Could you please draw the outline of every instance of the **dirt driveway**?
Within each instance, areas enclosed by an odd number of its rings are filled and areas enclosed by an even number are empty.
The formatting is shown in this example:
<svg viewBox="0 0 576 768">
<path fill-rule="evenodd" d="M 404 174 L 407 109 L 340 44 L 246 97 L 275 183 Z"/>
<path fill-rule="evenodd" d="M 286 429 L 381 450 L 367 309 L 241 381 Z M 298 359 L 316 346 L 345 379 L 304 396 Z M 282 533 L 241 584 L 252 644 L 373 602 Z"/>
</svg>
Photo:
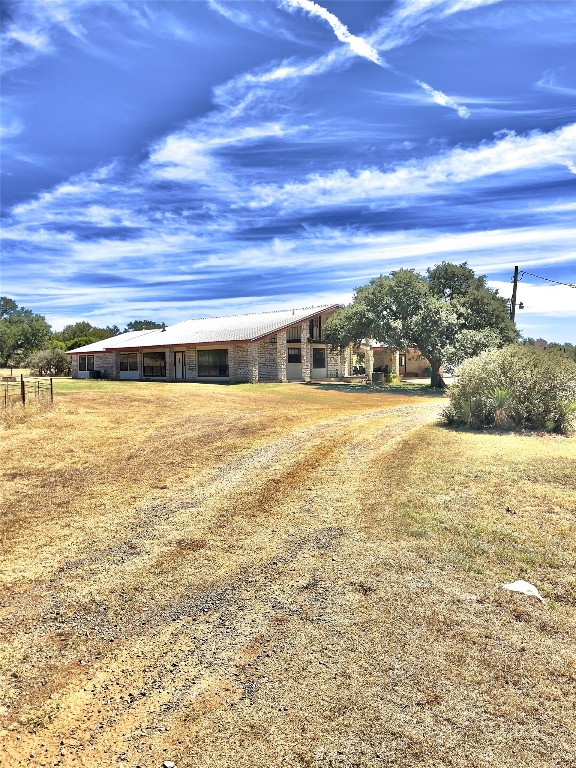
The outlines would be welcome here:
<svg viewBox="0 0 576 768">
<path fill-rule="evenodd" d="M 115 766 L 153 768 L 171 760 L 180 768 L 226 768 L 396 766 L 512 766 L 517 754 L 498 751 L 508 728 L 506 717 L 489 712 L 494 746 L 480 742 L 488 707 L 464 672 L 467 656 L 453 646 L 455 625 L 490 621 L 464 588 L 455 591 L 450 570 L 438 568 L 386 533 L 373 510 L 385 511 L 396 488 L 383 475 L 374 487 L 375 469 L 404 445 L 417 444 L 435 419 L 443 402 L 432 398 L 314 392 L 290 386 L 253 399 L 255 390 L 179 389 L 175 385 L 153 402 L 144 388 L 70 396 L 44 425 L 6 435 L 5 478 L 10 481 L 12 524 L 5 520 L 0 601 L 2 695 L 1 766 Z M 50 436 L 57 450 L 34 463 L 31 452 Z M 432 581 L 435 593 L 423 603 L 420 590 Z M 23 451 L 28 451 L 29 467 L 16 468 Z"/>
</svg>

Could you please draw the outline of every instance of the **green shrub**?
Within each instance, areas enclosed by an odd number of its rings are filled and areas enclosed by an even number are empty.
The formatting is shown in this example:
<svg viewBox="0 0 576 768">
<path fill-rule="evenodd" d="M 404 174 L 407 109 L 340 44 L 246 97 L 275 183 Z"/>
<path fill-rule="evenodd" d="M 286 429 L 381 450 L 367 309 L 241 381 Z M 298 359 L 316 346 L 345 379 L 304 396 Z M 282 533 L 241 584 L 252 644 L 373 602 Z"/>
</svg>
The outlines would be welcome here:
<svg viewBox="0 0 576 768">
<path fill-rule="evenodd" d="M 70 356 L 57 347 L 35 352 L 30 358 L 30 364 L 32 373 L 40 376 L 54 376 L 69 375 L 71 371 L 71 365 Z"/>
<path fill-rule="evenodd" d="M 515 425 L 533 428 L 543 428 L 560 433 L 568 433 L 576 421 L 576 363 L 564 355 L 535 347 L 516 344 L 501 349 L 488 351 L 464 362 L 457 370 L 457 378 L 448 391 L 450 404 L 442 415 L 446 423 L 460 423 L 475 428 L 488 427 L 509 428 Z"/>
</svg>

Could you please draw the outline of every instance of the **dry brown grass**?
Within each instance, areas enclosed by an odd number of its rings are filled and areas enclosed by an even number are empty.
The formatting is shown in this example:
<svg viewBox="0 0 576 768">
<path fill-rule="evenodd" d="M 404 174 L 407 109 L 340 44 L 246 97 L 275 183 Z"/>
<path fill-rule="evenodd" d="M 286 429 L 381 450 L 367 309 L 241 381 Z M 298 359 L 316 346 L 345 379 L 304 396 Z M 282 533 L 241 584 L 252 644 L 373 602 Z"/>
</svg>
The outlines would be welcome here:
<svg viewBox="0 0 576 768">
<path fill-rule="evenodd" d="M 18 400 L 13 399 L 6 407 L 0 406 L 0 426 L 7 430 L 21 425 L 35 422 L 40 418 L 48 416 L 53 406 L 48 398 L 43 398 L 39 400 L 32 398 L 24 405 Z"/>
<path fill-rule="evenodd" d="M 2 562 L 0 673 L 3 677 L 1 747 L 6 765 L 111 766 L 153 768 L 169 758 L 181 768 L 217 766 L 347 768 L 355 766 L 565 766 L 574 764 L 576 657 L 574 653 L 576 441 L 546 436 L 457 432 L 433 424 L 439 401 L 395 394 L 368 394 L 294 385 L 233 387 L 62 382 L 54 412 L 3 433 Z M 501 583 L 519 578 L 534 581 L 549 601 L 547 605 L 500 589 Z"/>
<path fill-rule="evenodd" d="M 30 368 L 20 368 L 16 367 L 12 368 L 4 368 L 0 367 L 0 376 L 8 376 L 12 375 L 18 378 L 22 375 L 26 376 L 25 377 L 30 375 Z"/>
</svg>

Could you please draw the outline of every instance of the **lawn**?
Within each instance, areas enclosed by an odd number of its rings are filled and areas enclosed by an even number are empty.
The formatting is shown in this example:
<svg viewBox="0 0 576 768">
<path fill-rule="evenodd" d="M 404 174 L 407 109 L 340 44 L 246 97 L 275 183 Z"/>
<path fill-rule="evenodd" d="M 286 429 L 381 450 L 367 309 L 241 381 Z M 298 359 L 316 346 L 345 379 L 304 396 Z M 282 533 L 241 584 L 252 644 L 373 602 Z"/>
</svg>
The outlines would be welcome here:
<svg viewBox="0 0 576 768">
<path fill-rule="evenodd" d="M 566 766 L 575 764 L 576 439 L 545 435 L 450 430 L 436 423 L 443 401 L 419 386 L 389 389 L 271 384 L 229 386 L 57 380 L 55 408 L 2 431 L 1 500 L 0 758 L 1 765 L 117 766 L 154 768 L 171 759 L 179 768 L 437 766 Z M 501 585 L 519 578 L 535 583 L 547 603 L 501 589 Z"/>
</svg>

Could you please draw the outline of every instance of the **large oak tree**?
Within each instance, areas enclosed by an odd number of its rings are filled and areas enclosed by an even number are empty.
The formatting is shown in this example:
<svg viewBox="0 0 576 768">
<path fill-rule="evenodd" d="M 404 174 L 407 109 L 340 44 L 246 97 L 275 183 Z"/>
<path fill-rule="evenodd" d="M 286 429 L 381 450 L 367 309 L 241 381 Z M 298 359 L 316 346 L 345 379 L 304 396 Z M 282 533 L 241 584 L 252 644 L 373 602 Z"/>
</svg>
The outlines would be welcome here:
<svg viewBox="0 0 576 768">
<path fill-rule="evenodd" d="M 352 303 L 335 313 L 326 324 L 325 333 L 327 340 L 335 347 L 370 339 L 399 350 L 415 347 L 429 360 L 432 370 L 432 387 L 444 386 L 439 369 L 448 364 L 454 365 L 488 348 L 501 346 L 516 340 L 519 334 L 509 316 L 507 301 L 495 290 L 488 288 L 485 276 L 476 276 L 466 263 L 454 264 L 443 262 L 427 270 L 425 277 L 410 269 L 402 269 L 374 279 L 367 284 L 356 289 Z"/>
<path fill-rule="evenodd" d="M 51 334 L 51 328 L 44 317 L 16 304 L 13 300 L 7 297 L 0 297 L 0 363 L 3 367 L 7 367 L 12 363 L 17 364 L 28 357 L 33 352 L 43 348 L 49 341 Z"/>
</svg>

